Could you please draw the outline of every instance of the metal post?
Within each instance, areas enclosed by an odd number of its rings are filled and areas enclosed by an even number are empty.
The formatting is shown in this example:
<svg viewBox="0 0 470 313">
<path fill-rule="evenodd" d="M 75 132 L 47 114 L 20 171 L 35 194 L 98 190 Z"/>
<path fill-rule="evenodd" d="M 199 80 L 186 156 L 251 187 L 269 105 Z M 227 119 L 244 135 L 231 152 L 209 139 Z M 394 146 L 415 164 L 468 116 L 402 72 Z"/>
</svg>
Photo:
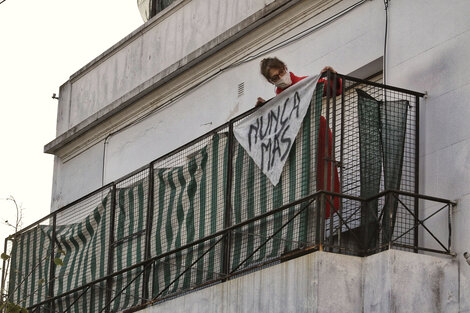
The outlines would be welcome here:
<svg viewBox="0 0 470 313">
<path fill-rule="evenodd" d="M 382 236 L 386 235 L 389 238 L 385 238 L 385 242 L 382 242 L 382 244 L 386 244 L 388 239 L 388 249 L 392 248 L 391 247 L 391 221 L 392 217 L 391 212 L 391 199 L 392 195 L 389 191 L 385 196 L 385 200 L 384 209 L 385 211 L 383 215 L 384 223 L 383 222 L 384 228 Z M 383 169 L 384 181 L 384 185 L 387 180 L 387 171 L 385 171 L 385 167 L 390 165 L 386 162 L 387 160 L 387 156 L 386 158 L 384 146 L 389 146 L 388 137 L 388 132 L 380 131 L 380 134 L 382 142 L 382 153 L 383 163 L 384 171 Z M 384 125 L 388 125 L 388 116 L 386 107 L 387 105 L 387 90 L 385 84 L 385 74 L 384 77 L 384 85 L 382 89 L 383 93 L 384 105 L 384 119 L 381 123 Z M 389 186 L 385 185 L 385 189 Z"/>
<path fill-rule="evenodd" d="M 2 270 L 1 292 L 0 298 L 0 302 L 3 302 L 4 298 L 4 295 L 6 295 L 5 286 L 7 272 L 6 274 L 6 259 L 3 259 Z M 7 250 L 8 238 L 5 238 L 4 243 L 4 252 L 5 256 L 7 254 Z"/>
<path fill-rule="evenodd" d="M 55 267 L 55 263 L 54 261 L 55 257 L 55 253 L 56 231 L 56 220 L 57 214 L 54 214 L 52 217 L 53 222 L 52 223 L 53 228 L 51 242 L 50 260 L 49 277 L 49 288 L 48 297 L 50 298 L 54 297 Z M 49 304 L 49 310 L 52 312 L 56 311 L 55 310 L 55 304 L 52 300 Z"/>
<path fill-rule="evenodd" d="M 321 242 L 321 228 L 320 224 L 321 218 L 321 200 L 320 200 L 318 195 L 314 198 L 315 204 L 316 214 L 315 233 L 315 244 L 322 249 Z"/>
<path fill-rule="evenodd" d="M 415 175 L 414 179 L 415 186 L 414 190 L 415 194 L 419 194 L 419 151 L 420 137 L 419 126 L 420 128 L 419 119 L 419 111 L 420 101 L 419 96 L 416 96 L 415 115 L 416 113 L 415 120 L 415 167 L 414 165 Z M 415 196 L 414 207 L 415 218 L 414 239 L 414 248 L 415 246 L 414 252 L 418 254 L 419 238 L 418 226 L 419 210 L 419 199 Z"/>
<path fill-rule="evenodd" d="M 368 252 L 370 244 L 369 243 L 370 239 L 369 238 L 369 228 L 367 224 L 366 224 L 365 228 L 363 225 L 362 229 L 363 243 L 364 246 L 363 251 L 360 255 L 363 256 L 363 257 L 368 255 L 369 251 Z M 365 212 L 367 210 L 368 206 L 368 202 L 362 201 L 361 202 L 361 212 Z"/>
<path fill-rule="evenodd" d="M 392 191 L 391 193 L 390 191 L 387 205 L 388 207 L 389 220 L 388 231 L 388 249 L 390 250 L 392 246 L 393 229 L 392 225 L 393 221 L 393 215 L 394 213 L 392 209 L 393 203 L 393 198 L 395 195 Z"/>
<path fill-rule="evenodd" d="M 322 251 L 323 251 L 325 228 L 325 195 L 326 194 L 322 193 L 320 195 L 320 223 L 319 250 Z"/>
<path fill-rule="evenodd" d="M 341 126 L 340 133 L 340 162 L 338 167 L 339 169 L 339 181 L 340 179 L 339 192 L 342 193 L 343 191 L 343 173 L 344 151 L 344 143 L 345 121 L 345 83 L 344 78 L 341 85 L 341 123 L 340 128 Z M 342 221 L 340 218 L 339 223 L 338 246 L 342 247 L 341 246 Z M 340 199 L 339 207 L 338 209 L 341 216 L 343 212 L 342 207 L 343 199 Z"/>
<path fill-rule="evenodd" d="M 116 185 L 114 182 L 112 185 L 111 197 L 110 220 L 109 238 L 108 249 L 108 254 L 107 275 L 110 276 L 113 272 L 113 266 L 114 244 L 114 234 L 115 222 L 116 190 Z M 112 298 L 112 293 L 113 277 L 109 277 L 106 283 L 106 303 L 109 305 Z M 109 306 L 106 308 L 106 312 L 110 312 Z"/>
<path fill-rule="evenodd" d="M 144 260 L 146 261 L 150 258 L 151 254 L 150 250 L 151 231 L 153 218 L 154 194 L 154 162 L 149 164 L 148 185 L 148 196 L 146 221 L 145 238 L 145 245 Z M 148 290 L 149 283 L 150 271 L 151 267 L 147 263 L 146 265 L 145 272 L 143 278 L 142 290 L 143 292 L 142 301 L 142 305 L 146 303 L 149 296 L 149 288 Z"/>
<path fill-rule="evenodd" d="M 333 73 L 333 78 L 332 82 L 333 86 L 332 95 L 332 125 L 331 130 L 332 134 L 331 147 L 331 156 L 329 156 L 330 160 L 331 167 L 329 173 L 331 184 L 331 188 L 330 192 L 336 192 L 335 188 L 336 180 L 335 181 L 336 173 L 336 160 L 335 149 L 336 127 L 336 98 L 337 88 L 336 84 L 338 78 L 336 73 Z M 333 221 L 333 214 L 336 208 L 334 205 L 335 203 L 335 197 L 331 197 L 330 210 L 330 244 L 334 246 L 334 241 L 333 230 L 334 226 Z M 342 230 L 338 230 L 338 237 L 341 231 Z"/>
<path fill-rule="evenodd" d="M 228 149 L 227 179 L 226 186 L 226 198 L 225 209 L 224 230 L 231 226 L 231 213 L 232 209 L 231 205 L 232 187 L 233 165 L 233 155 L 234 143 L 233 136 L 234 138 L 233 129 L 233 121 L 230 121 L 229 126 Z M 225 233 L 224 247 L 223 262 L 223 274 L 228 275 L 230 272 L 230 261 L 231 239 L 231 231 Z"/>
<path fill-rule="evenodd" d="M 449 204 L 448 205 L 448 252 L 451 253 L 452 253 L 452 214 L 453 206 Z"/>
<path fill-rule="evenodd" d="M 330 149 L 329 134 L 330 102 L 331 92 L 329 84 L 331 83 L 331 73 L 328 69 L 327 74 L 326 88 L 327 92 L 325 122 L 325 132 L 324 137 L 325 143 L 324 147 L 319 147 L 319 149 L 323 149 L 324 153 L 324 160 L 322 161 L 324 165 L 324 169 L 322 174 L 323 176 L 323 184 L 322 188 L 324 191 L 328 191 L 328 179 L 329 175 L 328 166 L 330 161 L 329 158 L 329 147 Z M 322 213 L 323 211 L 321 223 L 323 226 L 322 236 L 324 236 L 325 229 L 326 207 L 328 203 L 325 198 L 325 194 L 322 194 L 322 198 L 323 202 L 322 207 Z M 330 217 L 331 215 L 331 204 L 330 206 Z M 330 239 L 332 234 L 330 228 Z M 324 243 L 324 240 L 321 242 Z"/>
</svg>

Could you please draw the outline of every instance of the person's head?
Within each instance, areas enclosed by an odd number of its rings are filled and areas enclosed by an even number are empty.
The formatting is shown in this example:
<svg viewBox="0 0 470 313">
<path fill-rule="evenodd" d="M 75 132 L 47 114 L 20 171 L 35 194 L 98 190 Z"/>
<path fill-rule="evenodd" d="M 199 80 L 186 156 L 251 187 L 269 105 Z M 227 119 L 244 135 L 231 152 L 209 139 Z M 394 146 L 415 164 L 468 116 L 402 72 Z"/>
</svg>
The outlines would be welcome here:
<svg viewBox="0 0 470 313">
<path fill-rule="evenodd" d="M 283 89 L 289 87 L 292 83 L 289 72 L 288 72 L 286 64 L 282 61 L 275 57 L 271 58 L 267 58 L 263 59 L 260 63 L 260 70 L 262 75 L 271 83 Z"/>
</svg>

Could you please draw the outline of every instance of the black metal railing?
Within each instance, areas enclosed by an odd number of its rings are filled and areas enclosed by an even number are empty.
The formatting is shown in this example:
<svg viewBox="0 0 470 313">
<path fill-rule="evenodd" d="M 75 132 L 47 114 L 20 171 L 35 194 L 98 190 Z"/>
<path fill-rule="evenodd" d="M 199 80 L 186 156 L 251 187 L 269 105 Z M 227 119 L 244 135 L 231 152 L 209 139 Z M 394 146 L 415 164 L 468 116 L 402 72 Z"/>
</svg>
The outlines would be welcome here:
<svg viewBox="0 0 470 313">
<path fill-rule="evenodd" d="M 54 212 L 6 239 L 5 251 L 12 255 L 7 300 L 27 306 L 31 312 L 101 312 L 132 311 L 192 290 L 229 279 L 234 276 L 274 263 L 281 262 L 318 250 L 364 256 L 392 248 L 415 252 L 451 254 L 451 201 L 419 194 L 418 182 L 419 154 L 419 93 L 328 72 L 327 81 L 342 81 L 317 90 L 312 103 L 318 109 L 309 111 L 286 163 L 280 183 L 275 187 L 270 184 L 234 138 L 233 128 L 256 109 L 251 110 L 134 172 Z M 426 225 L 431 220 L 437 220 L 439 227 Z"/>
</svg>

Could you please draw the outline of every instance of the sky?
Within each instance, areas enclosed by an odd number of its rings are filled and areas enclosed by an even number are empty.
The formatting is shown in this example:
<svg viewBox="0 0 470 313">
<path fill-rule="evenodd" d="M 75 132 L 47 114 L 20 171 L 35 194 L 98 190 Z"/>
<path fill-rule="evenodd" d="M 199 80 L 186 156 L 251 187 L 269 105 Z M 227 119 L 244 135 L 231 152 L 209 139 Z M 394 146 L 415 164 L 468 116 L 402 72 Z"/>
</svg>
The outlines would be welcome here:
<svg viewBox="0 0 470 313">
<path fill-rule="evenodd" d="M 9 199 L 12 195 L 23 209 L 23 228 L 50 213 L 53 166 L 54 157 L 43 152 L 43 146 L 55 138 L 57 106 L 57 100 L 52 99 L 52 93 L 59 94 L 59 88 L 74 73 L 114 44 L 143 24 L 137 5 L 137 0 L 83 0 L 79 1 L 63 0 L 5 0 L 0 6 L 0 176 L 0 248 L 3 253 L 4 238 L 15 231 L 4 223 L 7 219 L 10 223 L 16 219 L 14 202 Z"/>
</svg>

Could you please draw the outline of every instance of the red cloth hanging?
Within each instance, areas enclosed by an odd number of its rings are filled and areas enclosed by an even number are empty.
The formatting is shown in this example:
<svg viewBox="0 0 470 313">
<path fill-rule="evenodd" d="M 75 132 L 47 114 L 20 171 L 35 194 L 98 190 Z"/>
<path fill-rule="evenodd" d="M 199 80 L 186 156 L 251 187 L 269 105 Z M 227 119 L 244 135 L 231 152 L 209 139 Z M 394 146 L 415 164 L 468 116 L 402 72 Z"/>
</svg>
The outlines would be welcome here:
<svg viewBox="0 0 470 313">
<path fill-rule="evenodd" d="M 340 192 L 340 185 L 337 165 L 333 159 L 332 146 L 332 133 L 330 128 L 328 128 L 328 142 L 325 142 L 327 125 L 325 117 L 321 116 L 320 119 L 319 135 L 318 140 L 317 167 L 316 183 L 317 191 L 322 190 L 338 193 Z M 326 199 L 325 214 L 325 218 L 328 219 L 331 213 L 331 206 L 330 202 L 332 202 L 334 207 L 334 211 L 338 210 L 340 205 L 340 201 L 339 197 L 335 197 L 327 196 Z M 328 85 L 331 89 L 330 91 L 333 95 L 333 83 L 328 84 L 326 78 L 322 78 L 317 82 L 324 83 L 323 97 L 327 94 Z M 290 72 L 292 86 L 308 76 L 299 77 Z M 336 92 L 336 96 L 341 95 L 342 85 L 342 80 L 338 78 L 338 82 Z M 277 87 L 275 91 L 276 95 L 286 90 Z M 334 164 L 333 185 L 331 181 L 332 176 L 331 172 L 332 168 Z M 327 172 L 327 182 L 325 187 L 325 169 Z M 328 165 L 326 169 L 325 167 L 326 161 Z"/>
<path fill-rule="evenodd" d="M 337 164 L 333 159 L 332 146 L 332 133 L 330 128 L 328 128 L 328 142 L 325 142 L 326 136 L 327 125 L 325 117 L 321 116 L 320 121 L 318 144 L 317 165 L 317 174 L 316 176 L 317 190 L 323 190 L 338 193 L 340 192 L 340 185 Z M 325 218 L 329 218 L 331 206 L 330 202 L 332 202 L 334 207 L 334 211 L 339 210 L 340 201 L 339 197 L 326 196 Z M 332 165 L 334 165 L 333 177 L 334 181 L 332 185 Z M 327 175 L 327 182 L 325 187 L 325 170 Z M 325 163 L 329 164 L 326 169 Z"/>
</svg>

